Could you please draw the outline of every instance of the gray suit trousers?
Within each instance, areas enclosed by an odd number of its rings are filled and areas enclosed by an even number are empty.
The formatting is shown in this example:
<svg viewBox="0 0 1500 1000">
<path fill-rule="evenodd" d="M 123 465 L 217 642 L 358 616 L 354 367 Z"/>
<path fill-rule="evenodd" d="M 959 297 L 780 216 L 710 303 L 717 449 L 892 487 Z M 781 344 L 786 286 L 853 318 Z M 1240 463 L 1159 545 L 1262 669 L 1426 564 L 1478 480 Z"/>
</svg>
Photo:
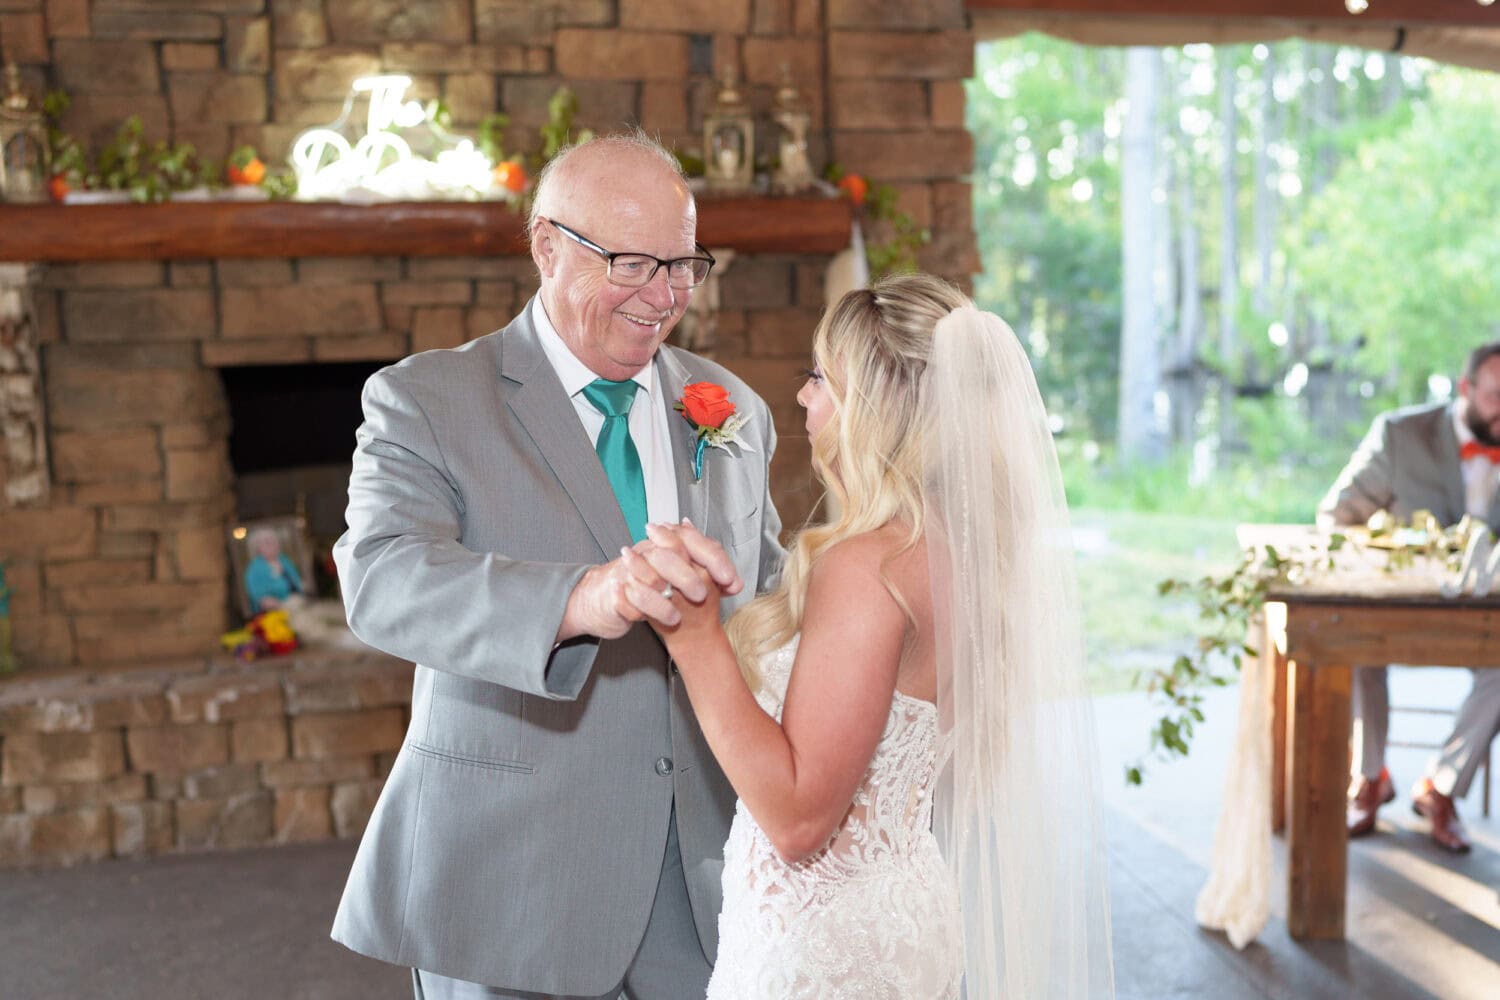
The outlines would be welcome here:
<svg viewBox="0 0 1500 1000">
<path fill-rule="evenodd" d="M 1454 728 L 1428 772 L 1436 791 L 1453 798 L 1463 798 L 1469 791 L 1485 752 L 1500 727 L 1500 669 L 1473 669 L 1473 687 L 1457 711 Z M 1360 667 L 1354 671 L 1354 709 L 1358 747 L 1357 762 L 1359 774 L 1374 782 L 1384 766 L 1389 722 L 1389 701 L 1386 667 Z"/>
<path fill-rule="evenodd" d="M 712 968 L 703 953 L 695 927 L 676 830 L 676 815 L 674 810 L 657 891 L 643 939 L 622 983 L 600 997 L 566 997 L 490 987 L 413 969 L 414 1000 L 618 1000 L 703 1000 Z"/>
</svg>

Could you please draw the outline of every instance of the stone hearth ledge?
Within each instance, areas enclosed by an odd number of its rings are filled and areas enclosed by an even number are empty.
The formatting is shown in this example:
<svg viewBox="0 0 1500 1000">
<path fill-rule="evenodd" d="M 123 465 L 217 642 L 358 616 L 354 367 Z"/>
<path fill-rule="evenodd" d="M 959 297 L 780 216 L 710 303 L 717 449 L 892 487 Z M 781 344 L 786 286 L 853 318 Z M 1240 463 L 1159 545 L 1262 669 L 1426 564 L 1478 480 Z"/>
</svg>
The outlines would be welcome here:
<svg viewBox="0 0 1500 1000">
<path fill-rule="evenodd" d="M 98 669 L 66 668 L 0 677 L 0 868 L 67 865 L 108 858 L 355 837 L 362 831 L 404 735 L 411 697 L 412 664 L 365 648 L 310 648 L 245 664 L 224 656 Z"/>
</svg>

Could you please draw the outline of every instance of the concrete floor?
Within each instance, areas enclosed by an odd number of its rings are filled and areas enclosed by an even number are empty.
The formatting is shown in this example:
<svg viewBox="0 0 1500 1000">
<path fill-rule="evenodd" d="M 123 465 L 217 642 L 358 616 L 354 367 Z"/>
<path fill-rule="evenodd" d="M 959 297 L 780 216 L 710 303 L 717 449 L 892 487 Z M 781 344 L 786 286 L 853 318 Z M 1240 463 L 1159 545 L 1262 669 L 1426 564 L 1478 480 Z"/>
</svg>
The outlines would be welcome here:
<svg viewBox="0 0 1500 1000">
<path fill-rule="evenodd" d="M 1299 945 L 1286 936 L 1283 901 L 1273 897 L 1273 921 L 1259 941 L 1238 953 L 1219 935 L 1201 931 L 1192 920 L 1193 901 L 1205 878 L 1237 693 L 1217 693 L 1191 760 L 1153 770 L 1144 789 L 1126 789 L 1119 784 L 1120 765 L 1141 743 L 1151 711 L 1140 696 L 1102 698 L 1098 704 L 1110 827 L 1116 964 L 1120 1000 L 1171 1000 L 1175 998 L 1437 998 L 1457 1000 L 1500 998 L 1500 821 L 1479 819 L 1478 789 L 1461 808 L 1477 848 L 1466 858 L 1451 858 L 1432 847 L 1404 797 L 1383 810 L 1380 833 L 1352 845 L 1348 942 Z M 411 996 L 407 972 L 351 954 L 328 940 L 327 929 L 354 850 L 349 843 L 158 858 L 147 862 L 110 862 L 70 870 L 0 875 L 0 999 L 15 1000 L 110 997 L 114 1000 L 180 999 L 394 1000 Z M 1398 701 L 1415 687 L 1419 700 L 1461 698 L 1468 674 L 1405 671 L 1392 674 Z M 1390 762 L 1403 793 L 1422 771 L 1424 752 L 1395 751 Z M 1277 841 L 1278 891 L 1284 866 Z"/>
</svg>

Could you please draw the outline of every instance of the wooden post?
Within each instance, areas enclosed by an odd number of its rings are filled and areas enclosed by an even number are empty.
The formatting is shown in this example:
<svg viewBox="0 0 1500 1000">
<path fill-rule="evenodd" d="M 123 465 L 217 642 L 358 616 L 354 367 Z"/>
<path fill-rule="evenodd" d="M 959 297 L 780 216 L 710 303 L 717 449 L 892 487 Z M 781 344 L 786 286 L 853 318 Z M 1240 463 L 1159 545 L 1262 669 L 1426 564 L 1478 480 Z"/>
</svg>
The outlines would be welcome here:
<svg viewBox="0 0 1500 1000">
<path fill-rule="evenodd" d="M 1347 841 L 1345 825 L 1347 745 L 1350 720 L 1351 667 L 1346 664 L 1314 664 L 1290 659 L 1288 663 L 1290 695 L 1290 794 L 1286 801 L 1288 816 L 1288 931 L 1294 939 L 1339 939 L 1343 938 L 1347 873 Z"/>
<path fill-rule="evenodd" d="M 1287 605 L 1272 601 L 1264 606 L 1262 615 L 1263 627 L 1259 645 L 1263 662 L 1272 673 L 1271 736 L 1271 828 L 1273 833 L 1282 832 L 1286 826 L 1287 769 L 1287 702 L 1288 696 L 1287 673 L 1288 668 L 1285 650 Z"/>
</svg>

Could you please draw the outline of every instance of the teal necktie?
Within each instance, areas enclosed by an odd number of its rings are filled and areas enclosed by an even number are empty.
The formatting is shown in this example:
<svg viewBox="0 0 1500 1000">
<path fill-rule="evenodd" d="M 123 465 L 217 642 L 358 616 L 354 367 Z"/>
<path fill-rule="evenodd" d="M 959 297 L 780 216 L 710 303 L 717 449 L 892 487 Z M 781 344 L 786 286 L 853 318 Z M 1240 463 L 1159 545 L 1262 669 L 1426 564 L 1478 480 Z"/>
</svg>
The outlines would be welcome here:
<svg viewBox="0 0 1500 1000">
<path fill-rule="evenodd" d="M 596 443 L 596 451 L 619 503 L 634 543 L 646 538 L 647 502 L 643 471 L 638 452 L 629 434 L 628 417 L 638 386 L 633 380 L 617 382 L 600 378 L 584 388 L 582 393 L 589 403 L 604 416 L 604 423 Z"/>
</svg>

